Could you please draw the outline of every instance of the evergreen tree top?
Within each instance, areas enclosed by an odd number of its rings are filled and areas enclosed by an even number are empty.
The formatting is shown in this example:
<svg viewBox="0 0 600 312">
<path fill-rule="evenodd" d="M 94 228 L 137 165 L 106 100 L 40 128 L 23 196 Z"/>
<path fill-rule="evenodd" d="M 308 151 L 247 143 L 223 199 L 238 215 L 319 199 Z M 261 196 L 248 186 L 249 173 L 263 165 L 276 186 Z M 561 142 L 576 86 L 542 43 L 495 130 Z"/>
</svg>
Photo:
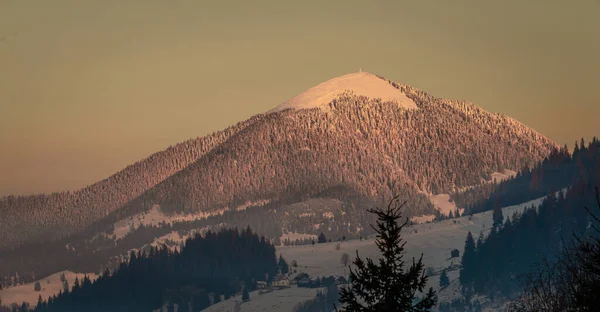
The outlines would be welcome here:
<svg viewBox="0 0 600 312">
<path fill-rule="evenodd" d="M 435 304 L 435 294 L 431 287 L 422 299 L 417 297 L 417 292 L 424 292 L 427 280 L 422 260 L 423 254 L 418 261 L 413 260 L 412 265 L 405 269 L 405 263 L 403 259 L 405 242 L 401 236 L 401 229 L 408 224 L 408 217 L 402 224 L 398 221 L 402 219 L 401 208 L 406 204 L 401 202 L 396 196 L 389 204 L 387 209 L 376 208 L 367 211 L 377 216 L 376 226 L 372 226 L 376 233 L 376 244 L 383 257 L 376 263 L 372 258 L 361 259 L 357 252 L 356 258 L 353 263 L 355 268 L 350 267 L 350 288 L 342 288 L 340 301 L 345 311 L 429 311 Z"/>
</svg>

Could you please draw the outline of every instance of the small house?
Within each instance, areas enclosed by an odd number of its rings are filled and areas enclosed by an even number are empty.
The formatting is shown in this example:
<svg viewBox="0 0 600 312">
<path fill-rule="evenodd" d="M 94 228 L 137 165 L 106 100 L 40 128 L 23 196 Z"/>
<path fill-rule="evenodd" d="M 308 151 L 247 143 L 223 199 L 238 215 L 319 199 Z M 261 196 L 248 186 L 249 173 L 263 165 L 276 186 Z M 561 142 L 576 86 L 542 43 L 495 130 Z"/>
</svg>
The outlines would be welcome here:
<svg viewBox="0 0 600 312">
<path fill-rule="evenodd" d="M 451 252 L 451 258 L 456 258 L 460 257 L 460 251 L 457 249 L 453 249 Z"/>
<path fill-rule="evenodd" d="M 266 289 L 267 287 L 267 282 L 263 281 L 257 281 L 256 284 L 257 288 L 260 289 Z"/>
<path fill-rule="evenodd" d="M 275 287 L 290 287 L 290 281 L 288 277 L 284 275 L 278 275 L 273 279 L 272 286 Z"/>
</svg>

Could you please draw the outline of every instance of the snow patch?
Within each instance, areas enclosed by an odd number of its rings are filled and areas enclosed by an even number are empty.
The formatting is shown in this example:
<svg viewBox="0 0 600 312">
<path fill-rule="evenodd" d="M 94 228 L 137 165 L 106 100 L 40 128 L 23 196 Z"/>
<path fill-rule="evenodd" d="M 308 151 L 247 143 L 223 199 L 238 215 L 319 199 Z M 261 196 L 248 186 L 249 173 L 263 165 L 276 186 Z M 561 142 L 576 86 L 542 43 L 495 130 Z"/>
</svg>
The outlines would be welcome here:
<svg viewBox="0 0 600 312">
<path fill-rule="evenodd" d="M 159 205 L 154 205 L 151 210 L 136 215 L 119 221 L 114 224 L 114 234 L 117 240 L 129 234 L 132 224 L 136 229 L 141 224 L 148 226 L 152 225 L 155 226 L 163 222 L 170 224 L 177 222 L 190 222 L 207 218 L 212 216 L 221 215 L 230 208 L 224 208 L 209 212 L 204 212 L 204 211 L 191 214 L 178 214 L 167 216 L 160 211 Z M 250 203 L 245 207 L 241 206 L 236 208 L 244 207 L 242 208 L 245 209 L 250 205 L 261 203 L 266 201 L 258 201 Z"/>
<path fill-rule="evenodd" d="M 325 218 L 332 219 L 334 218 L 334 214 L 331 212 L 325 212 L 321 215 Z"/>
<path fill-rule="evenodd" d="M 13 303 L 16 303 L 20 305 L 24 302 L 28 302 L 31 307 L 35 307 L 37 303 L 39 294 L 44 300 L 53 295 L 58 295 L 59 291 L 63 289 L 62 283 L 60 280 L 60 276 L 64 273 L 70 287 L 72 289 L 76 276 L 81 282 L 85 275 L 85 274 L 77 273 L 77 274 L 70 271 L 62 271 L 38 280 L 41 287 L 41 292 L 34 291 L 34 286 L 35 282 L 8 288 L 0 290 L 0 297 L 2 300 L 3 305 L 9 305 Z M 92 273 L 87 275 L 90 280 L 94 281 L 98 276 Z"/>
<path fill-rule="evenodd" d="M 379 98 L 383 101 L 391 101 L 395 102 L 401 107 L 405 109 L 418 109 L 417 105 L 402 92 L 391 85 L 386 81 L 368 72 L 358 72 L 337 77 L 324 82 L 284 102 L 268 112 L 271 113 L 291 108 L 297 110 L 301 109 L 320 108 L 327 105 L 339 95 L 347 91 L 374 99 Z"/>
<path fill-rule="evenodd" d="M 491 175 L 491 179 L 485 182 L 491 183 L 495 181 L 498 183 L 502 182 L 509 179 L 514 178 L 517 174 L 518 173 L 512 170 L 504 170 L 503 173 L 495 172 L 494 171 Z"/>
<path fill-rule="evenodd" d="M 434 195 L 428 194 L 430 200 L 436 209 L 438 210 L 444 215 L 448 216 L 451 210 L 454 214 L 457 208 L 458 208 L 461 215 L 464 211 L 464 209 L 463 208 L 459 208 L 455 205 L 455 203 L 450 200 L 450 195 L 448 194 L 440 194 Z"/>
<path fill-rule="evenodd" d="M 424 215 L 420 216 L 415 216 L 409 219 L 413 222 L 413 223 L 418 224 L 424 223 L 431 222 L 435 219 L 435 215 Z"/>
</svg>

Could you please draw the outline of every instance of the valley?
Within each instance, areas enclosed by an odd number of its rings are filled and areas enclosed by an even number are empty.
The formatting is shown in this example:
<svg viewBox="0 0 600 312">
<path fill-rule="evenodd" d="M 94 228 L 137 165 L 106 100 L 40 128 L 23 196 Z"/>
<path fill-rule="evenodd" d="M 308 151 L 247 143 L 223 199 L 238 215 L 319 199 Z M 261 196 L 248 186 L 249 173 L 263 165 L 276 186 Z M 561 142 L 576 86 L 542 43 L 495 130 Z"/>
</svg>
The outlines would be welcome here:
<svg viewBox="0 0 600 312">
<path fill-rule="evenodd" d="M 433 273 L 429 280 L 428 286 L 432 287 L 438 292 L 440 300 L 449 302 L 459 293 L 458 272 L 461 258 L 450 258 L 450 251 L 454 249 L 463 250 L 466 234 L 470 231 L 475 235 L 489 232 L 492 225 L 492 211 L 430 223 L 415 224 L 407 228 L 403 236 L 407 242 L 405 259 L 409 261 L 424 254 L 424 263 Z M 335 239 L 330 242 L 312 245 L 290 246 L 277 246 L 277 254 L 283 256 L 290 264 L 295 260 L 299 266 L 295 269 L 299 273 L 308 273 L 311 277 L 332 276 L 347 276 L 348 271 L 340 262 L 342 254 L 347 253 L 353 259 L 357 250 L 361 257 L 378 258 L 378 252 L 374 243 L 374 235 L 361 239 L 353 239 L 341 242 Z M 265 311 L 275 306 L 288 308 L 315 297 L 316 289 L 295 287 L 291 289 L 259 295 L 258 291 L 250 292 L 250 302 L 240 304 L 241 311 Z M 40 294 L 44 299 L 59 292 L 61 284 L 59 278 L 62 271 L 38 280 L 44 289 L 40 292 L 34 291 L 34 282 L 14 287 L 10 287 L 0 291 L 0 297 L 4 303 L 27 302 L 34 307 Z M 539 205 L 544 198 L 539 198 L 519 205 L 506 207 L 502 209 L 505 216 L 512 216 L 516 211 L 520 212 L 529 207 Z M 240 301 L 239 295 L 212 306 L 205 311 L 228 311 L 234 307 L 236 300 Z M 178 237 L 175 233 L 155 240 L 154 245 L 163 244 L 167 239 L 172 240 L 179 246 L 188 236 Z M 439 273 L 446 268 L 450 279 L 450 285 L 440 290 L 439 283 Z M 156 211 L 154 214 L 141 215 L 133 219 L 142 222 L 148 222 L 159 216 Z M 84 275 L 67 272 L 66 277 L 72 287 L 76 275 L 80 280 Z M 95 279 L 95 273 L 88 273 L 91 280 Z M 132 222 L 122 226 L 127 229 Z M 485 297 L 480 300 L 485 304 Z M 340 249 L 335 248 L 339 242 Z M 498 307 L 493 305 L 489 309 Z"/>
</svg>

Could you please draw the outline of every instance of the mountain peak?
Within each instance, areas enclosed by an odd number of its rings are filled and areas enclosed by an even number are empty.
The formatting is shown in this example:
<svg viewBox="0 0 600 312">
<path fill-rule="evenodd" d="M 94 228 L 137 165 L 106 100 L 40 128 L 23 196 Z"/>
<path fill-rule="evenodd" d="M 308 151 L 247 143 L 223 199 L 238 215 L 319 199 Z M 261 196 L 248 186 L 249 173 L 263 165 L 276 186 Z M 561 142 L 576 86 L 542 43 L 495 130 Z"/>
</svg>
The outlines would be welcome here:
<svg viewBox="0 0 600 312">
<path fill-rule="evenodd" d="M 288 108 L 295 109 L 307 109 L 325 106 L 339 95 L 347 91 L 351 91 L 357 95 L 372 98 L 379 98 L 383 101 L 393 101 L 405 109 L 418 109 L 417 105 L 400 90 L 395 88 L 383 79 L 373 74 L 361 71 L 336 77 L 319 84 L 296 96 L 282 103 L 267 113 L 277 112 Z"/>
</svg>

